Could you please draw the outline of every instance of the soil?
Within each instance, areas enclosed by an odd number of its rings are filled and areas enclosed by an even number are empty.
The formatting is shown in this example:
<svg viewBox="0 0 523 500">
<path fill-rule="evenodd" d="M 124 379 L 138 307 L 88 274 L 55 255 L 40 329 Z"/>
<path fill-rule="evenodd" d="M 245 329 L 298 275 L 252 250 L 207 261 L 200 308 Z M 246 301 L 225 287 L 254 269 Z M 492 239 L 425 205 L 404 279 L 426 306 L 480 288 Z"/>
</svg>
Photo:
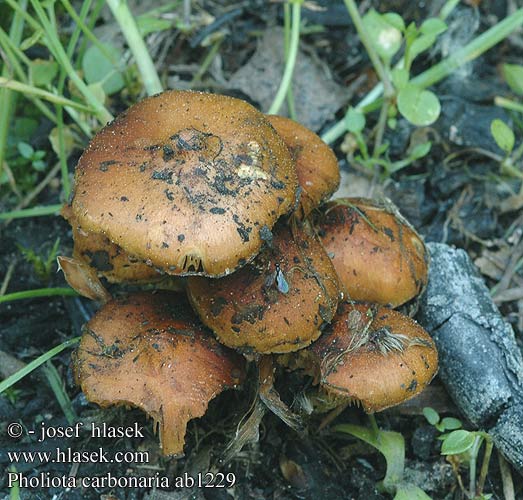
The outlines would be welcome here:
<svg viewBox="0 0 523 500">
<path fill-rule="evenodd" d="M 139 410 L 123 408 L 101 409 L 88 403 L 72 379 L 70 349 L 52 358 L 80 421 L 85 424 L 78 438 L 47 439 L 40 443 L 27 435 L 18 441 L 7 437 L 6 424 L 19 421 L 27 430 L 69 425 L 41 369 L 33 372 L 0 397 L 0 468 L 9 467 L 8 451 L 42 451 L 64 449 L 114 452 L 132 450 L 149 452 L 147 463 L 62 463 L 18 462 L 15 469 L 28 477 L 112 475 L 116 477 L 196 477 L 200 474 L 234 473 L 235 485 L 225 488 L 182 488 L 118 487 L 75 488 L 51 487 L 21 489 L 21 498 L 92 499 L 314 499 L 385 499 L 391 496 L 379 491 L 378 484 L 385 474 L 385 460 L 374 449 L 351 437 L 334 431 L 332 424 L 318 431 L 324 415 L 307 416 L 303 432 L 292 431 L 278 417 L 266 410 L 257 434 L 225 463 L 223 459 L 239 423 L 251 413 L 257 390 L 253 382 L 238 391 L 227 391 L 212 401 L 206 415 L 189 423 L 184 458 L 162 458 L 152 422 Z M 497 117 L 514 127 L 517 145 L 522 140 L 523 119 L 494 105 L 494 96 L 511 94 L 500 73 L 500 62 L 523 64 L 521 31 L 432 88 L 442 101 L 442 115 L 434 125 L 419 132 L 400 117 L 396 130 L 386 132 L 392 159 L 402 158 L 411 143 L 427 136 L 433 143 L 430 155 L 386 179 L 378 179 L 349 163 L 342 147 L 343 138 L 332 144 L 343 171 L 345 188 L 354 194 L 382 193 L 391 198 L 427 241 L 444 242 L 465 249 L 482 272 L 489 287 L 496 287 L 494 296 L 506 321 L 513 326 L 520 349 L 523 343 L 523 295 L 510 295 L 507 290 L 522 288 L 523 266 L 516 267 L 523 253 L 523 213 L 517 196 L 522 181 L 501 175 L 499 162 L 491 157 L 502 154 L 490 134 L 490 122 Z M 260 1 L 230 2 L 204 0 L 193 4 L 193 29 L 185 33 L 173 29 L 147 41 L 169 87 L 202 89 L 242 97 L 265 110 L 278 84 L 282 70 L 280 32 L 273 30 L 283 23 L 281 3 Z M 376 76 L 341 1 L 316 1 L 303 7 L 305 26 L 294 89 L 300 120 L 321 134 L 342 118 L 348 103 L 356 103 L 376 84 Z M 400 432 L 406 441 L 406 480 L 418 485 L 434 499 L 464 499 L 453 464 L 440 455 L 438 433 L 421 415 L 422 406 L 433 406 L 446 416 L 461 417 L 436 378 L 433 391 L 422 401 L 377 414 L 379 428 Z M 0 306 L 0 351 L 25 364 L 63 341 L 81 334 L 81 327 L 97 307 L 87 299 L 51 297 L 9 302 Z M 72 240 L 69 225 L 58 216 L 14 220 L 0 227 L 0 277 L 15 263 L 7 293 L 49 286 L 66 286 L 62 274 L 53 271 L 42 280 L 21 253 L 20 246 L 45 255 L 59 237 L 59 255 L 71 255 Z M 413 66 L 416 74 L 509 14 L 513 2 L 500 0 L 495 2 L 467 1 L 459 4 L 449 21 L 449 33 Z M 399 11 L 406 22 L 421 22 L 442 2 L 410 2 L 392 0 L 384 2 L 366 1 L 381 11 Z M 143 426 L 144 438 L 91 438 L 86 430 L 92 421 L 114 426 Z M 281 371 L 276 383 L 284 401 L 295 408 L 303 380 Z M 494 453 L 484 491 L 504 499 L 499 462 Z M 218 54 L 204 74 L 194 78 L 213 38 L 223 36 Z M 365 414 L 358 407 L 348 407 L 333 422 L 368 424 Z M 51 183 L 35 200 L 38 205 L 61 203 L 59 188 Z M 109 12 L 104 12 L 98 26 L 99 37 L 117 31 Z M 136 96 L 122 95 L 111 98 L 110 107 L 115 114 L 128 106 Z M 16 204 L 9 192 L 1 191 L 0 206 L 6 212 Z M 523 480 L 513 471 L 517 498 L 523 499 Z M 6 473 L 0 481 L 0 495 L 5 498 L 10 494 Z M 458 471 L 463 484 L 468 485 L 468 468 L 463 467 Z M 152 6 L 140 3 L 130 6 L 139 13 Z M 43 122 L 39 129 L 45 137 L 50 125 Z M 70 158 L 71 173 L 80 151 Z M 262 64 L 263 79 L 253 68 Z M 70 21 L 64 15 L 59 21 L 66 27 Z M 368 131 L 378 116 L 370 115 Z M 123 43 L 116 35 L 113 43 Z"/>
</svg>

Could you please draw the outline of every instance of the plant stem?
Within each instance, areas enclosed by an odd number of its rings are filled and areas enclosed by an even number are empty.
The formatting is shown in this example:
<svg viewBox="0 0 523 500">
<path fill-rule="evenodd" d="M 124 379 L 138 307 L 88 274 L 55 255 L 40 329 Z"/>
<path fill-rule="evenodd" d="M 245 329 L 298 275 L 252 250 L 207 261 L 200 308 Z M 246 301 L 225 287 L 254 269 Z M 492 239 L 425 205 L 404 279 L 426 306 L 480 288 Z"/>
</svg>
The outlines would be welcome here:
<svg viewBox="0 0 523 500">
<path fill-rule="evenodd" d="M 0 213 L 0 220 L 6 220 L 39 216 L 57 215 L 60 210 L 61 210 L 62 206 L 60 203 L 55 205 L 50 205 L 26 209 Z"/>
<path fill-rule="evenodd" d="M 29 290 L 7 294 L 0 297 L 0 303 L 3 303 L 16 300 L 28 299 L 45 297 L 54 296 L 78 296 L 77 292 L 70 288 L 64 287 L 57 287 L 55 288 L 45 288 Z"/>
<path fill-rule="evenodd" d="M 480 435 L 476 435 L 474 442 L 470 450 L 469 473 L 469 495 L 470 499 L 475 498 L 476 494 L 476 474 L 477 458 L 480 446 L 483 439 Z"/>
<path fill-rule="evenodd" d="M 511 471 L 510 466 L 499 450 L 497 450 L 497 453 L 502 481 L 503 488 L 504 500 L 515 500 L 515 491 Z"/>
<path fill-rule="evenodd" d="M 40 4 L 37 0 L 31 0 L 31 4 L 37 15 L 41 24 L 40 26 L 32 17 L 28 16 L 31 21 L 31 25 L 37 30 L 42 29 L 49 49 L 59 64 L 67 73 L 69 77 L 83 96 L 88 104 L 93 108 L 93 111 L 99 121 L 103 124 L 113 119 L 113 117 L 101 102 L 96 97 L 91 91 L 84 81 L 80 77 L 73 67 L 70 60 L 67 56 L 54 27 Z M 5 0 L 12 8 L 18 12 L 21 10 L 14 0 Z"/>
<path fill-rule="evenodd" d="M 70 100 L 66 98 L 52 93 L 31 85 L 25 84 L 21 82 L 2 77 L 0 77 L 0 87 L 10 89 L 22 93 L 41 97 L 53 103 L 72 107 L 87 112 L 92 112 L 92 109 L 82 104 Z"/>
<path fill-rule="evenodd" d="M 64 342 L 46 352 L 28 364 L 23 368 L 7 378 L 0 383 L 0 394 L 33 371 L 44 363 L 64 350 L 75 345 L 79 342 L 81 337 L 75 337 Z"/>
<path fill-rule="evenodd" d="M 366 30 L 364 24 L 354 0 L 344 0 L 347 9 L 360 38 L 361 41 L 364 46 L 376 72 L 383 85 L 384 94 L 386 98 L 394 96 L 394 89 L 390 80 L 389 75 L 386 69 L 378 55 Z"/>
<path fill-rule="evenodd" d="M 379 435 L 380 431 L 374 414 L 373 413 L 369 413 L 368 416 L 372 432 L 374 433 L 374 437 L 377 439 Z"/>
<path fill-rule="evenodd" d="M 379 117 L 378 122 L 376 126 L 376 133 L 373 150 L 373 158 L 377 158 L 379 149 L 382 143 L 383 138 L 387 122 L 388 112 L 389 107 L 391 102 L 391 98 L 384 98 Z"/>
<path fill-rule="evenodd" d="M 57 401 L 59 404 L 69 424 L 72 425 L 77 419 L 77 417 L 72 406 L 70 398 L 64 388 L 62 380 L 58 371 L 49 359 L 42 367 L 42 369 L 53 392 Z"/>
<path fill-rule="evenodd" d="M 287 61 L 289 54 L 290 39 L 292 30 L 291 29 L 291 11 L 289 3 L 285 3 L 283 7 L 284 9 L 284 40 L 285 60 Z M 293 92 L 292 85 L 289 85 L 286 96 L 286 99 L 289 117 L 294 120 L 297 119 Z"/>
<path fill-rule="evenodd" d="M 518 10 L 488 30 L 477 37 L 464 47 L 455 51 L 452 55 L 435 65 L 416 77 L 412 79 L 412 83 L 425 88 L 436 83 L 447 76 L 460 66 L 475 59 L 508 36 L 523 23 L 523 8 Z"/>
<path fill-rule="evenodd" d="M 485 433 L 484 435 L 485 443 L 485 448 L 484 455 L 477 486 L 477 490 L 478 496 L 482 494 L 488 471 L 491 456 L 493 449 L 493 440 L 489 435 Z"/>
<path fill-rule="evenodd" d="M 292 4 L 292 15 L 291 32 L 288 55 L 285 66 L 284 72 L 277 92 L 267 114 L 277 114 L 281 107 L 286 96 L 288 88 L 291 86 L 292 78 L 298 51 L 300 28 L 301 6 L 303 0 L 289 0 Z"/>
<path fill-rule="evenodd" d="M 411 82 L 423 88 L 430 86 L 445 78 L 453 71 L 462 65 L 476 58 L 508 36 L 513 31 L 523 23 L 523 8 L 518 10 L 479 36 L 477 38 L 455 53 L 411 80 Z M 331 144 L 344 134 L 346 130 L 344 119 L 342 119 L 324 134 L 323 133 L 322 138 L 326 143 Z M 378 100 L 384 88 L 378 84 L 355 108 L 360 109 L 372 102 Z"/>
<path fill-rule="evenodd" d="M 220 38 L 213 44 L 209 51 L 206 55 L 203 61 L 200 65 L 197 72 L 195 74 L 190 83 L 191 88 L 201 81 L 201 79 L 205 73 L 215 57 L 219 50 L 223 42 L 223 38 Z"/>
<path fill-rule="evenodd" d="M 441 9 L 439 16 L 440 19 L 445 20 L 459 3 L 461 1 L 459 0 L 448 0 L 443 6 Z"/>
<path fill-rule="evenodd" d="M 0 178 L 3 170 L 4 159 L 6 155 L 7 141 L 9 126 L 13 112 L 15 108 L 17 95 L 6 89 L 0 89 Z M 22 37 L 24 24 L 23 18 L 17 13 L 15 13 L 12 20 L 8 38 L 15 45 L 19 45 Z M 9 69 L 5 61 L 2 73 L 2 77 L 7 77 Z M 27 0 L 21 0 L 23 10 L 27 8 Z"/>
<path fill-rule="evenodd" d="M 111 10 L 121 30 L 125 37 L 140 72 L 144 86 L 148 95 L 153 95 L 162 92 L 163 88 L 157 72 L 143 39 L 140 34 L 134 18 L 128 7 L 126 0 L 107 0 L 107 3 Z"/>
<path fill-rule="evenodd" d="M 494 103 L 498 106 L 503 107 L 503 108 L 523 113 L 523 104 L 514 101 L 500 96 L 496 96 L 494 100 Z"/>
</svg>

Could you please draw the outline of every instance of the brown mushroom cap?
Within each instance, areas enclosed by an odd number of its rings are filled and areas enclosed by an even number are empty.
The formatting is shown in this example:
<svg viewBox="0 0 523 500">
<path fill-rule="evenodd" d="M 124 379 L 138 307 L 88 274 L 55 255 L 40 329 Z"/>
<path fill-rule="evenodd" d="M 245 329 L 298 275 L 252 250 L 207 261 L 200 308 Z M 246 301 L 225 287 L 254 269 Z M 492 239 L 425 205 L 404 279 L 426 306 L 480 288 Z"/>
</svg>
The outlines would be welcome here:
<svg viewBox="0 0 523 500">
<path fill-rule="evenodd" d="M 85 232 L 78 224 L 69 206 L 64 206 L 61 213 L 71 225 L 74 243 L 73 252 L 73 257 L 84 262 L 94 269 L 98 275 L 106 278 L 110 283 L 149 283 L 162 280 L 163 276 L 156 270 L 139 259 L 131 256 L 120 247 L 112 242 L 102 233 Z"/>
<path fill-rule="evenodd" d="M 183 295 L 164 293 L 142 293 L 107 302 L 86 325 L 82 339 L 74 357 L 74 377 L 89 401 L 105 406 L 116 404 L 128 404 L 136 406 L 148 413 L 158 425 L 161 445 L 165 455 L 182 454 L 187 422 L 204 414 L 209 401 L 225 389 L 236 386 L 244 377 L 244 361 L 240 356 L 217 343 L 195 316 Z"/>
<path fill-rule="evenodd" d="M 304 216 L 308 215 L 312 210 L 328 199 L 338 189 L 340 181 L 340 173 L 337 158 L 332 150 L 318 135 L 299 123 L 288 118 L 277 115 L 267 115 L 268 120 L 285 142 L 296 164 L 298 183 L 302 189 L 300 204 Z"/>
<path fill-rule="evenodd" d="M 295 202 L 297 179 L 293 161 L 283 141 L 260 112 L 245 102 L 231 97 L 186 91 L 168 91 L 140 102 L 117 118 L 96 135 L 80 159 L 75 174 L 75 190 L 71 206 L 79 226 L 87 233 L 102 233 L 129 254 L 169 273 L 178 275 L 197 274 L 212 276 L 226 275 L 254 257 L 264 243 L 259 233 L 271 228 L 279 217 L 289 211 Z"/>
<path fill-rule="evenodd" d="M 318 239 L 311 229 L 296 222 L 292 227 L 279 223 L 275 228 L 271 245 L 260 253 L 253 262 L 231 275 L 220 279 L 211 279 L 192 277 L 188 279 L 187 288 L 190 301 L 204 323 L 213 330 L 222 344 L 246 351 L 265 353 L 280 353 L 298 350 L 308 345 L 320 335 L 322 327 L 331 320 L 335 312 L 339 297 L 338 281 L 333 266 Z"/>
<path fill-rule="evenodd" d="M 330 393 L 355 400 L 361 403 L 366 412 L 376 412 L 398 404 L 415 396 L 425 388 L 436 374 L 438 366 L 438 356 L 433 340 L 415 321 L 394 310 L 379 306 L 342 302 L 339 307 L 334 320 L 317 342 L 306 350 L 312 355 L 319 373 L 320 385 Z"/>
<path fill-rule="evenodd" d="M 412 227 L 393 207 L 369 199 L 359 198 L 345 198 L 331 201 L 322 207 L 322 213 L 316 221 L 318 233 L 335 267 L 345 292 L 351 300 L 372 302 L 395 307 L 408 301 L 420 293 L 426 285 L 428 277 L 428 261 L 429 257 L 422 239 Z"/>
</svg>

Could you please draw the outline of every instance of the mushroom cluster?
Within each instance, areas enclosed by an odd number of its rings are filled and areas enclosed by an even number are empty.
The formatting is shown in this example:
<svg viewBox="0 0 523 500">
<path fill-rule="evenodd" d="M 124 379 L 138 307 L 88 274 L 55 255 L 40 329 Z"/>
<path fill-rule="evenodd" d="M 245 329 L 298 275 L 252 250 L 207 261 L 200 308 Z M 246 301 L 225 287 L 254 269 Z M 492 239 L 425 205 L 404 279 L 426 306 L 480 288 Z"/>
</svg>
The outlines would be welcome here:
<svg viewBox="0 0 523 500">
<path fill-rule="evenodd" d="M 287 118 L 265 115 L 244 101 L 226 96 L 184 91 L 168 91 L 135 104 L 96 135 L 80 159 L 76 169 L 74 193 L 62 213 L 72 226 L 74 242 L 73 257 L 58 259 L 68 281 L 81 294 L 104 303 L 87 325 L 73 361 L 76 380 L 89 400 L 100 405 L 125 404 L 143 408 L 158 425 L 163 454 L 181 455 L 187 421 L 204 414 L 209 401 L 224 389 L 237 386 L 244 380 L 246 360 L 272 367 L 271 355 L 289 369 L 298 369 L 312 377 L 319 393 L 335 401 L 358 401 L 367 412 L 379 411 L 417 395 L 437 372 L 437 355 L 433 341 L 415 321 L 392 309 L 415 298 L 426 286 L 428 258 L 422 239 L 391 205 L 358 198 L 328 201 L 339 185 L 339 169 L 335 155 L 316 134 Z M 99 279 L 149 288 L 113 298 Z"/>
</svg>

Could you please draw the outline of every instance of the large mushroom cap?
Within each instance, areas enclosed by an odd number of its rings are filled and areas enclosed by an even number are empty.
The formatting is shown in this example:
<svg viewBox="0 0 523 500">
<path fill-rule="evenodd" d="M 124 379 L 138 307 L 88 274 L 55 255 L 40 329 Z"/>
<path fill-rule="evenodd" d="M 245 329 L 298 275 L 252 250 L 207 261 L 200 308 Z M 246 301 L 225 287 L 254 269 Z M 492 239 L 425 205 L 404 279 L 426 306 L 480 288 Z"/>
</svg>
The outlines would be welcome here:
<svg viewBox="0 0 523 500">
<path fill-rule="evenodd" d="M 319 372 L 320 385 L 332 394 L 360 402 L 366 412 L 376 412 L 398 404 L 415 396 L 425 388 L 436 374 L 438 366 L 438 356 L 433 340 L 415 321 L 396 311 L 373 305 L 344 302 L 340 304 L 334 320 L 317 342 L 307 349 L 312 355 Z"/>
<path fill-rule="evenodd" d="M 332 150 L 318 135 L 299 123 L 288 118 L 277 115 L 267 115 L 268 120 L 285 142 L 296 164 L 298 182 L 302 190 L 300 200 L 303 216 L 307 216 L 311 211 L 329 198 L 339 188 L 340 178 L 340 172 L 336 156 Z"/>
<path fill-rule="evenodd" d="M 96 135 L 80 159 L 75 173 L 75 190 L 71 205 L 77 223 L 86 233 L 102 233 L 129 254 L 171 274 L 201 274 L 211 276 L 226 275 L 247 262 L 257 254 L 262 244 L 260 233 L 273 226 L 277 219 L 291 209 L 295 201 L 297 180 L 293 161 L 283 141 L 261 113 L 244 101 L 224 96 L 184 91 L 169 91 L 146 99 L 133 106 Z"/>
<path fill-rule="evenodd" d="M 338 281 L 334 268 L 321 244 L 312 229 L 297 223 L 290 227 L 280 223 L 276 227 L 269 247 L 263 250 L 253 262 L 231 275 L 220 279 L 209 279 L 198 277 L 189 278 L 187 288 L 190 300 L 203 322 L 215 332 L 220 341 L 225 345 L 246 351 L 266 353 L 281 353 L 298 350 L 308 345 L 320 335 L 322 327 L 331 320 L 335 313 L 339 297 Z"/>
<path fill-rule="evenodd" d="M 401 305 L 419 294 L 426 285 L 428 277 L 428 263 L 429 257 L 422 239 L 407 221 L 390 205 L 363 198 L 344 198 L 331 201 L 322 207 L 322 213 L 317 220 L 318 233 L 333 262 L 343 287 L 349 298 L 356 301 L 366 301 L 394 307 Z"/>
<path fill-rule="evenodd" d="M 182 454 L 186 427 L 188 420 L 204 415 L 208 402 L 225 389 L 237 385 L 244 376 L 244 361 L 240 356 L 217 343 L 195 316 L 183 295 L 166 293 L 141 293 L 108 302 L 86 325 L 80 345 L 75 353 L 74 364 L 75 378 L 89 401 L 105 406 L 116 404 L 129 404 L 139 407 L 149 414 L 159 426 L 160 441 L 165 455 Z"/>
</svg>

